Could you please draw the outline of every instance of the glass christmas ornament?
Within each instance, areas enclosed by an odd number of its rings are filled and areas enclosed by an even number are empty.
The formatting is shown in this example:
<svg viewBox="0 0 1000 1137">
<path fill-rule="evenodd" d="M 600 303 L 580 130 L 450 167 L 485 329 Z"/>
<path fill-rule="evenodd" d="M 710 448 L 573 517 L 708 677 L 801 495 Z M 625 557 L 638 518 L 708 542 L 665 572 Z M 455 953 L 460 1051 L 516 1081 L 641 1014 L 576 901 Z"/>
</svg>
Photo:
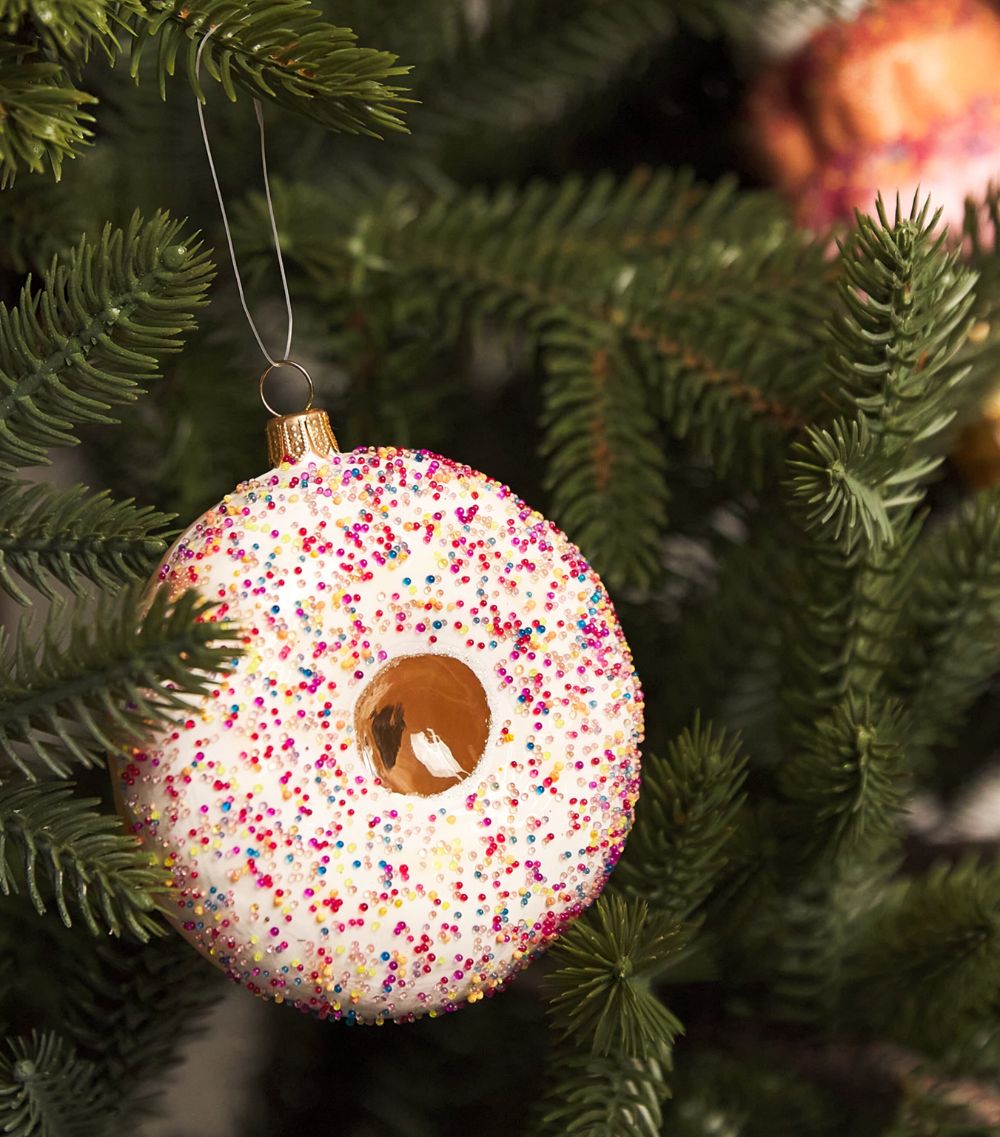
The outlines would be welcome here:
<svg viewBox="0 0 1000 1137">
<path fill-rule="evenodd" d="M 855 207 L 872 213 L 878 191 L 890 202 L 898 191 L 907 203 L 918 190 L 943 210 L 944 221 L 959 228 L 967 196 L 981 199 L 1000 171 L 1000 13 L 986 0 L 873 0 L 840 4 L 840 17 L 827 5 L 792 5 L 780 0 L 775 9 L 784 15 L 783 36 L 765 45 L 774 52 L 751 86 L 749 113 L 752 136 L 775 184 L 789 199 L 801 224 L 820 230 L 852 220 Z"/>
<path fill-rule="evenodd" d="M 566 537 L 507 488 L 470 468 L 427 452 L 382 448 L 339 453 L 324 412 L 311 410 L 269 424 L 272 470 L 239 486 L 181 535 L 159 568 L 155 586 L 177 594 L 192 587 L 219 604 L 212 617 L 234 621 L 243 631 L 244 655 L 211 696 L 192 704 L 188 716 L 117 762 L 122 807 L 135 833 L 173 875 L 172 922 L 199 950 L 254 993 L 329 1017 L 371 1022 L 441 1013 L 495 992 L 597 898 L 623 847 L 638 793 L 642 698 L 627 645 L 602 582 Z"/>
</svg>

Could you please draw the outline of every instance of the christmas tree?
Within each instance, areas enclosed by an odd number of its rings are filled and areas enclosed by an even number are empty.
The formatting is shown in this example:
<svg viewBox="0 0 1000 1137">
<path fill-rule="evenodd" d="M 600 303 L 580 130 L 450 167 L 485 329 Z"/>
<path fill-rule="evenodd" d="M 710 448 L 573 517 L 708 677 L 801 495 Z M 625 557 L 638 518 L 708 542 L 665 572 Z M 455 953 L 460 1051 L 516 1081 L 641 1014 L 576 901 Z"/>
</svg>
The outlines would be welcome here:
<svg viewBox="0 0 1000 1137">
<path fill-rule="evenodd" d="M 218 1040 L 208 1093 L 247 1086 L 226 1133 L 420 1137 L 464 1133 L 591 1137 L 846 1134 L 922 1137 L 1000 1133 L 1000 876 L 991 844 L 943 835 L 917 818 L 958 801 L 989 771 L 1000 721 L 1000 490 L 969 491 L 947 458 L 999 373 L 1000 199 L 968 212 L 964 241 L 941 227 L 933 200 L 887 198 L 832 240 L 797 228 L 784 204 L 756 183 L 742 137 L 740 51 L 771 4 L 746 0 L 191 0 L 0 0 L 0 580 L 5 628 L 0 696 L 1 1129 L 18 1137 L 135 1132 L 169 1105 L 175 1133 L 205 1133 L 209 1100 L 185 1096 L 167 1075 L 225 999 L 254 1004 L 252 1041 Z M 142 604 L 142 588 L 178 530 L 264 464 L 256 348 L 239 311 L 194 109 L 202 97 L 253 308 L 272 342 L 283 326 L 251 98 L 264 104 L 278 229 L 295 307 L 298 344 L 345 450 L 369 444 L 430 448 L 491 474 L 555 519 L 604 577 L 633 651 L 647 706 L 641 794 L 627 848 L 602 897 L 507 991 L 454 1014 L 380 1029 L 317 1021 L 238 990 L 166 925 L 172 880 L 119 822 L 106 762 L 214 686 L 240 653 L 239 628 L 206 618 L 214 599 L 191 592 Z"/>
</svg>

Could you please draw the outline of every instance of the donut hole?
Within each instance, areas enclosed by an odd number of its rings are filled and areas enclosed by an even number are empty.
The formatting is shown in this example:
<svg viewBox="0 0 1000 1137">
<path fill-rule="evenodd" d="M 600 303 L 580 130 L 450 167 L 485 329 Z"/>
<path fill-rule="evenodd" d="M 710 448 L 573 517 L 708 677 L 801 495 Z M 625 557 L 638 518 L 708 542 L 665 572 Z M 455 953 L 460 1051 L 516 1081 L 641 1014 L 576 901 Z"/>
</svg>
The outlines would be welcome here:
<svg viewBox="0 0 1000 1137">
<path fill-rule="evenodd" d="M 356 702 L 355 727 L 363 760 L 386 787 L 396 792 L 418 796 L 434 795 L 463 782 L 475 768 L 484 752 L 490 729 L 490 711 L 486 694 L 476 674 L 461 660 L 442 654 L 421 654 L 402 657 L 387 664 L 373 677 Z"/>
</svg>

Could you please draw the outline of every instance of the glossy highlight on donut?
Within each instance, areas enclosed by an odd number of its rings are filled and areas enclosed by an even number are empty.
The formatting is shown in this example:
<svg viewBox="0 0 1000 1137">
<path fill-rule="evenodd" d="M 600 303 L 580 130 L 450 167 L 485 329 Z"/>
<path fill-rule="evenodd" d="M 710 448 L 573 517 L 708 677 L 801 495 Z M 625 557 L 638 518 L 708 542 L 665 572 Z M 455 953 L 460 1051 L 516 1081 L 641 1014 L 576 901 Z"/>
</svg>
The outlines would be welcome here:
<svg viewBox="0 0 1000 1137">
<path fill-rule="evenodd" d="M 195 587 L 243 630 L 245 652 L 230 675 L 182 721 L 118 761 L 122 807 L 134 831 L 172 873 L 177 928 L 232 978 L 255 993 L 330 1018 L 372 1022 L 441 1013 L 494 993 L 597 897 L 622 850 L 638 793 L 643 700 L 627 645 L 601 580 L 563 534 L 501 484 L 465 466 L 426 452 L 383 448 L 302 459 L 244 483 L 190 527 L 166 556 L 157 579 L 174 594 Z"/>
</svg>

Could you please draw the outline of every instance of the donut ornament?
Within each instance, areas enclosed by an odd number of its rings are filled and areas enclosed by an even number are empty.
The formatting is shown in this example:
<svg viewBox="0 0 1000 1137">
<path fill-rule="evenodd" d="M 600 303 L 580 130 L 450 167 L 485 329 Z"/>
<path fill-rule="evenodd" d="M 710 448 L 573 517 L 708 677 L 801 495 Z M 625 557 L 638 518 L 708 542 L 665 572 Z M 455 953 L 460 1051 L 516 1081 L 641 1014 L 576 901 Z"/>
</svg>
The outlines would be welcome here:
<svg viewBox="0 0 1000 1137">
<path fill-rule="evenodd" d="M 187 529 L 166 555 L 151 585 L 175 596 L 192 587 L 218 603 L 210 618 L 231 620 L 242 630 L 244 650 L 232 673 L 179 720 L 115 760 L 120 803 L 131 829 L 173 878 L 171 922 L 199 951 L 254 994 L 329 1018 L 371 1023 L 441 1014 L 499 991 L 599 895 L 624 846 L 639 789 L 642 697 L 627 644 L 601 581 L 567 537 L 502 484 L 462 464 L 428 452 L 385 447 L 339 452 L 325 412 L 308 408 L 268 423 L 270 470 L 241 484 Z"/>
</svg>

